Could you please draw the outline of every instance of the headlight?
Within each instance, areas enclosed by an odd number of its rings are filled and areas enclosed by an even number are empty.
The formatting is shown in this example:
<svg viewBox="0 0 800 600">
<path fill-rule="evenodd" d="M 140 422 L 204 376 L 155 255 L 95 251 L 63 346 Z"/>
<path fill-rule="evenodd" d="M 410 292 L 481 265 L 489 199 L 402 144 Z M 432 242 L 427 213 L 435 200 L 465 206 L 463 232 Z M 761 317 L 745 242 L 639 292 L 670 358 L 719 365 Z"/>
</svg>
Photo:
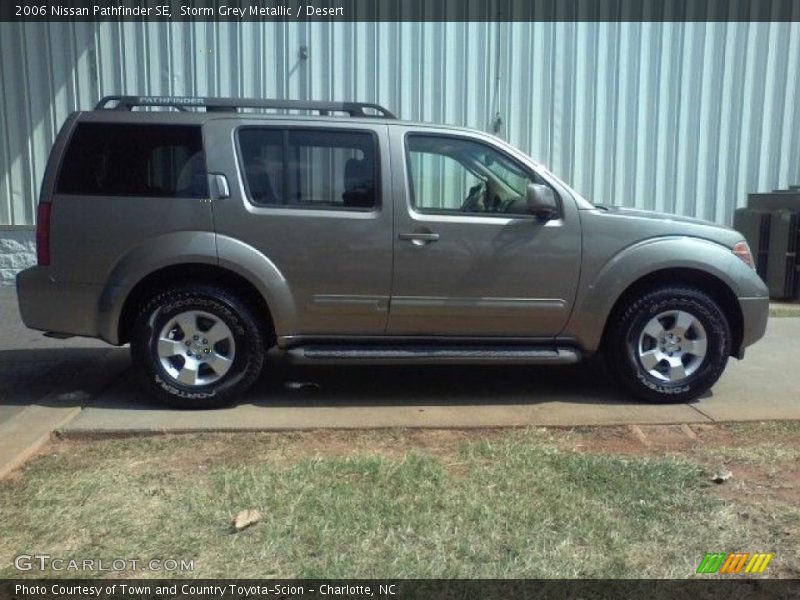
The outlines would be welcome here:
<svg viewBox="0 0 800 600">
<path fill-rule="evenodd" d="M 749 246 L 746 241 L 741 241 L 733 245 L 732 252 L 746 264 L 751 268 L 755 270 L 755 266 L 752 254 L 750 250 Z"/>
</svg>

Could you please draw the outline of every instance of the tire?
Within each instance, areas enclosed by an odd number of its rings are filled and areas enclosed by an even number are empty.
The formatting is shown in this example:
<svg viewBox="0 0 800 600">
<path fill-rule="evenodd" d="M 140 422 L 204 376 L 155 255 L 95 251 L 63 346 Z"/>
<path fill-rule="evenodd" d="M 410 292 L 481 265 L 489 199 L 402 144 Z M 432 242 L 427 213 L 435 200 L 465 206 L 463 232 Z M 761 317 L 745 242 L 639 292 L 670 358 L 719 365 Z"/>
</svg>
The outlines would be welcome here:
<svg viewBox="0 0 800 600">
<path fill-rule="evenodd" d="M 700 396 L 714 385 L 724 370 L 730 353 L 731 343 L 730 327 L 724 314 L 714 300 L 701 291 L 686 287 L 670 286 L 652 290 L 624 305 L 611 325 L 605 346 L 609 369 L 624 389 L 639 399 L 659 403 L 687 402 Z"/>
<path fill-rule="evenodd" d="M 235 296 L 225 290 L 205 285 L 188 285 L 167 290 L 150 298 L 143 307 L 135 320 L 131 342 L 131 352 L 138 379 L 148 392 L 164 403 L 181 409 L 204 409 L 221 407 L 228 404 L 252 385 L 261 374 L 266 350 L 264 333 L 249 307 Z"/>
</svg>

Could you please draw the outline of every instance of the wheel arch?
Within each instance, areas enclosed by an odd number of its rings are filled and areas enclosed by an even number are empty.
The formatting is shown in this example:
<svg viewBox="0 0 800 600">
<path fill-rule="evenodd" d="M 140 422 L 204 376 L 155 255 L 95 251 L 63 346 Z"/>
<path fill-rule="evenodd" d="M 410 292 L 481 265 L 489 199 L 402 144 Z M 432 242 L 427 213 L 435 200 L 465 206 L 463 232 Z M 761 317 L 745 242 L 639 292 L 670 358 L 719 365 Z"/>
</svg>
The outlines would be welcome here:
<svg viewBox="0 0 800 600">
<path fill-rule="evenodd" d="M 742 311 L 735 293 L 723 280 L 713 274 L 699 269 L 682 267 L 671 267 L 656 270 L 649 273 L 632 282 L 616 299 L 605 321 L 600 343 L 601 348 L 606 344 L 610 329 L 624 307 L 634 298 L 650 290 L 667 285 L 686 286 L 700 291 L 706 294 L 719 305 L 727 320 L 731 331 L 731 351 L 734 356 L 742 344 L 744 326 Z"/>
<path fill-rule="evenodd" d="M 117 333 L 119 345 L 130 341 L 133 325 L 140 308 L 147 298 L 168 287 L 189 284 L 207 284 L 223 288 L 233 293 L 250 307 L 263 330 L 270 344 L 275 334 L 273 312 L 264 296 L 252 282 L 242 275 L 224 267 L 205 263 L 181 263 L 163 267 L 148 274 L 138 281 L 125 298 L 119 317 Z"/>
</svg>

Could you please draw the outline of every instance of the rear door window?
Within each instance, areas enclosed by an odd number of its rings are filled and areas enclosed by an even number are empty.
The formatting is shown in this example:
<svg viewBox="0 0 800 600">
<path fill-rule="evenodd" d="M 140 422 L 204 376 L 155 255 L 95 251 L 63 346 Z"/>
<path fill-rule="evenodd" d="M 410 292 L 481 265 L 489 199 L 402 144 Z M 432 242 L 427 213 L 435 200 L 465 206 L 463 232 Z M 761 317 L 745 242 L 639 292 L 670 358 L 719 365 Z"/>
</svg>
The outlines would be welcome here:
<svg viewBox="0 0 800 600">
<path fill-rule="evenodd" d="M 200 126 L 170 125 L 145 125 L 90 123 L 80 123 L 72 136 L 62 163 L 56 189 L 57 193 L 87 195 L 181 198 L 202 198 L 208 196 L 207 177 Z"/>
<path fill-rule="evenodd" d="M 279 205 L 289 208 L 313 208 L 369 210 L 378 205 L 378 178 L 376 138 L 372 133 L 351 131 L 244 127 L 238 133 L 241 163 L 250 199 L 253 203 L 263 205 Z"/>
</svg>

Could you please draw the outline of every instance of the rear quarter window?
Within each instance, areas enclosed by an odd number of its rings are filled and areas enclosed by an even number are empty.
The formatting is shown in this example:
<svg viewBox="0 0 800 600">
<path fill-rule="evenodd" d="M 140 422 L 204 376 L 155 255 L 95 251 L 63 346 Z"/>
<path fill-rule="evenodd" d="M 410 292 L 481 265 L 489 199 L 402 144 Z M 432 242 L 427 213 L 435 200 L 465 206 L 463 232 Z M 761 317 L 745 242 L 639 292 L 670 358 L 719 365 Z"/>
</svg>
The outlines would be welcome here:
<svg viewBox="0 0 800 600">
<path fill-rule="evenodd" d="M 77 126 L 70 140 L 60 169 L 55 192 L 63 194 L 181 198 L 202 198 L 208 195 L 206 168 L 200 127 L 180 125 L 145 125 L 82 123 Z"/>
</svg>

